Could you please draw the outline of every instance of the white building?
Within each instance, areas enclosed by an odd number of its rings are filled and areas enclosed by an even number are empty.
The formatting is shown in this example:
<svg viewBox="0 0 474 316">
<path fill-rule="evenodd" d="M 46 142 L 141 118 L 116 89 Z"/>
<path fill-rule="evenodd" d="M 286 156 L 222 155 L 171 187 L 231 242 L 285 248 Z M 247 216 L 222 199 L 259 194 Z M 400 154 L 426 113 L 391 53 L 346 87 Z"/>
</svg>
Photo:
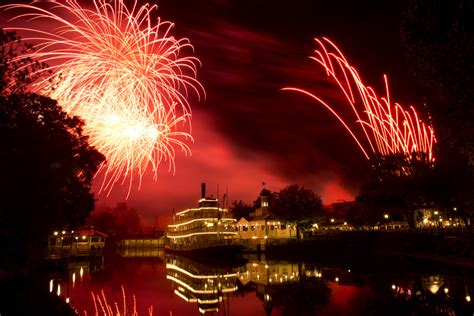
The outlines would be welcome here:
<svg viewBox="0 0 474 316">
<path fill-rule="evenodd" d="M 276 218 L 271 215 L 269 209 L 268 191 L 264 189 L 260 195 L 261 204 L 260 207 L 250 214 L 249 219 L 242 217 L 236 224 L 237 234 L 236 238 L 245 239 L 254 239 L 258 240 L 267 239 L 296 238 L 296 226 L 288 222 Z"/>
</svg>

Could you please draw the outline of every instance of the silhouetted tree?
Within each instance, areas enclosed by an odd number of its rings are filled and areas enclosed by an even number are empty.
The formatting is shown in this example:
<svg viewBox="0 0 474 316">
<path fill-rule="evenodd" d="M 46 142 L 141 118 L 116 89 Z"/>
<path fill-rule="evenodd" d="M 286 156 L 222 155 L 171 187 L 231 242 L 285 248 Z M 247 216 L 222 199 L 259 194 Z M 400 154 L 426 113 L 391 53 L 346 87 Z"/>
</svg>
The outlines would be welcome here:
<svg viewBox="0 0 474 316">
<path fill-rule="evenodd" d="M 241 200 L 237 201 L 233 201 L 231 206 L 230 209 L 232 217 L 238 220 L 239 220 L 243 217 L 247 219 L 249 219 L 249 217 L 250 213 L 254 211 L 254 207 L 250 206 L 252 205 L 247 204 Z"/>
<path fill-rule="evenodd" d="M 295 223 L 297 228 L 297 236 L 300 237 L 299 231 L 308 227 L 323 216 L 323 205 L 320 196 L 313 193 L 313 191 L 297 185 L 290 185 L 275 194 L 274 199 L 270 206 L 270 212 L 277 217 L 287 221 Z"/>
<path fill-rule="evenodd" d="M 3 50 L 1 54 L 0 69 L 0 125 L 0 197 L 2 204 L 0 215 L 0 236 L 3 247 L 1 254 L 3 265 L 11 264 L 10 268 L 28 261 L 34 253 L 42 249 L 39 244 L 55 228 L 67 225 L 73 227 L 82 223 L 94 207 L 94 198 L 90 190 L 93 177 L 104 158 L 101 154 L 89 145 L 87 136 L 83 134 L 83 121 L 77 117 L 72 117 L 62 110 L 55 100 L 25 91 L 24 84 L 30 83 L 31 78 L 26 71 L 18 74 L 10 63 L 17 57 L 14 50 L 7 51 Z M 0 32 L 0 39 L 4 41 L 18 41 L 14 34 Z M 0 42 L 1 47 L 9 44 Z"/>
<path fill-rule="evenodd" d="M 474 92 L 472 88 L 474 84 L 474 24 L 474 6 L 471 0 L 455 0 L 451 1 L 435 0 L 412 0 L 410 5 L 404 16 L 401 28 L 403 38 L 413 70 L 420 83 L 428 89 L 427 104 L 432 115 L 439 144 L 457 148 L 469 157 L 470 163 L 474 165 L 474 106 Z"/>
<path fill-rule="evenodd" d="M 438 190 L 441 207 L 458 208 L 466 220 L 474 217 L 474 185 L 473 181 L 474 167 L 474 100 L 474 50 L 474 6 L 472 1 L 466 0 L 443 1 L 439 0 L 411 0 L 410 6 L 405 13 L 401 27 L 402 35 L 413 71 L 419 80 L 429 92 L 426 97 L 427 105 L 431 113 L 438 141 L 437 166 L 437 172 L 440 178 L 439 183 L 444 185 Z"/>
<path fill-rule="evenodd" d="M 410 155 L 400 153 L 376 157 L 373 161 L 373 167 L 371 175 L 368 182 L 364 184 L 356 200 L 357 205 L 359 209 L 359 216 L 369 224 L 373 224 L 382 220 L 384 213 L 390 213 L 391 219 L 401 219 L 405 216 L 412 228 L 416 222 L 414 217 L 416 209 L 431 207 L 435 206 L 435 199 L 434 194 L 438 185 L 434 165 L 433 163 L 429 161 L 424 153 L 413 153 Z"/>
<path fill-rule="evenodd" d="M 34 51 L 31 45 L 22 41 L 20 37 L 14 32 L 6 32 L 0 28 L 0 94 L 4 96 L 6 95 L 22 93 L 26 91 L 29 85 L 41 76 L 44 72 L 46 65 L 42 63 L 33 60 L 27 55 Z"/>
<path fill-rule="evenodd" d="M 89 224 L 95 227 L 99 230 L 106 231 L 112 231 L 119 234 L 134 233 L 138 232 L 143 225 L 141 217 L 137 209 L 128 207 L 127 203 L 121 202 L 123 203 L 117 203 L 116 207 L 110 208 L 99 209 L 92 213 L 88 221 Z"/>
</svg>

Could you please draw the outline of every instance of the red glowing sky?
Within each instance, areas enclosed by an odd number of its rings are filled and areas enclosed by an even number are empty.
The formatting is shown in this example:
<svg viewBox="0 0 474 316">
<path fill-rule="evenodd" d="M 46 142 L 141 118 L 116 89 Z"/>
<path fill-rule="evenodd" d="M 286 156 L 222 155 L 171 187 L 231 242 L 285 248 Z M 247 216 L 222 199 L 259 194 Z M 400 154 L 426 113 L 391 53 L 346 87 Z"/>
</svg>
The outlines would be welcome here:
<svg viewBox="0 0 474 316">
<path fill-rule="evenodd" d="M 156 183 L 149 177 L 143 180 L 142 190 L 131 194 L 128 204 L 140 210 L 149 217 L 155 214 L 171 214 L 172 209 L 194 206 L 199 197 L 201 181 L 208 183 L 208 194 L 216 196 L 218 184 L 221 197 L 227 188 L 230 200 L 241 200 L 250 203 L 254 200 L 265 182 L 268 189 L 277 191 L 287 185 L 296 183 L 312 189 L 322 197 L 324 204 L 353 199 L 369 167 L 351 139 L 326 110 L 304 97 L 280 91 L 282 87 L 291 85 L 310 89 L 336 103 L 341 99 L 334 86 L 329 83 L 315 63 L 308 59 L 315 47 L 312 37 L 327 36 L 335 41 L 359 70 L 365 81 L 376 89 L 383 90 L 383 73 L 389 75 L 392 94 L 397 101 L 413 104 L 421 100 L 405 59 L 399 28 L 403 10 L 408 6 L 407 1 L 388 4 L 375 1 L 367 1 L 349 4 L 343 1 L 331 3 L 317 3 L 313 1 L 296 1 L 290 5 L 285 2 L 218 0 L 199 2 L 159 0 L 159 13 L 163 18 L 176 22 L 175 34 L 190 38 L 203 65 L 198 77 L 206 88 L 207 98 L 204 102 L 193 102 L 193 135 L 196 141 L 191 147 L 194 155 L 186 158 L 179 154 L 176 160 L 177 169 L 175 177 L 163 170 Z M 114 192 L 110 198 L 99 196 L 99 204 L 114 204 L 126 193 L 125 189 Z"/>
<path fill-rule="evenodd" d="M 157 2 L 159 6 L 158 13 L 162 18 L 177 23 L 173 33 L 178 37 L 188 37 L 195 48 L 195 55 L 203 62 L 198 77 L 206 89 L 207 97 L 202 103 L 192 99 L 194 144 L 190 144 L 192 157 L 177 153 L 175 176 L 169 174 L 164 166 L 155 183 L 151 174 L 145 175 L 140 191 L 133 188 L 127 203 L 142 213 L 146 223 L 151 223 L 155 215 L 170 215 L 173 209 L 194 206 L 199 197 L 201 181 L 208 183 L 208 194 L 216 196 L 218 184 L 220 196 L 228 189 L 230 200 L 241 200 L 250 203 L 255 200 L 265 181 L 267 189 L 277 191 L 289 184 L 301 184 L 321 195 L 324 204 L 353 199 L 368 169 L 368 164 L 351 139 L 326 110 L 305 97 L 281 91 L 285 86 L 296 86 L 309 89 L 337 104 L 341 97 L 315 63 L 307 58 L 316 47 L 312 38 L 326 36 L 333 40 L 357 68 L 367 83 L 379 91 L 383 89 L 383 73 L 389 74 L 392 98 L 403 103 L 419 104 L 422 97 L 409 69 L 400 34 L 400 23 L 403 11 L 408 7 L 408 1 L 386 2 L 366 0 L 359 2 L 298 0 L 293 2 L 257 0 L 208 0 L 204 1 L 162 0 Z M 108 198 L 104 193 L 98 195 L 98 206 L 111 206 L 124 200 L 128 188 L 118 186 Z"/>
</svg>

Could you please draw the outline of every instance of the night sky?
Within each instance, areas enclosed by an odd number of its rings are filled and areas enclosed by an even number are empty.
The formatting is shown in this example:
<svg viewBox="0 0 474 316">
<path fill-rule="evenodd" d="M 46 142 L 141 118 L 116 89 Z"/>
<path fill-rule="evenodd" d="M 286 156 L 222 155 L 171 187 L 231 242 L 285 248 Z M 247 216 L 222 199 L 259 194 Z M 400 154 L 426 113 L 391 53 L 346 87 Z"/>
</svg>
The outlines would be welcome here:
<svg viewBox="0 0 474 316">
<path fill-rule="evenodd" d="M 141 212 L 148 223 L 157 215 L 170 215 L 173 209 L 194 206 L 199 197 L 201 181 L 208 183 L 208 194 L 216 196 L 218 184 L 220 196 L 228 189 L 230 200 L 243 200 L 249 203 L 256 199 L 264 181 L 268 189 L 277 191 L 289 184 L 299 184 L 309 188 L 321 195 L 324 204 L 353 199 L 369 169 L 368 163 L 352 139 L 331 114 L 320 105 L 301 95 L 279 90 L 288 86 L 304 88 L 323 97 L 343 113 L 345 108 L 340 95 L 334 84 L 327 80 L 321 68 L 308 58 L 317 46 L 312 38 L 326 36 L 333 40 L 357 69 L 367 84 L 375 88 L 381 96 L 384 92 L 383 74 L 388 74 L 392 100 L 422 109 L 423 95 L 411 73 L 400 32 L 400 21 L 410 1 L 334 1 L 302 0 L 287 1 L 241 0 L 158 0 L 160 18 L 175 22 L 174 35 L 189 38 L 195 49 L 195 55 L 203 63 L 197 77 L 206 89 L 206 99 L 200 102 L 192 98 L 194 144 L 190 144 L 192 157 L 177 153 L 175 176 L 168 174 L 165 165 L 160 172 L 158 181 L 154 182 L 151 174 L 144 178 L 140 192 L 134 188 L 127 203 Z M 117 187 L 111 196 L 99 195 L 98 206 L 112 205 L 124 198 L 127 188 Z"/>
</svg>

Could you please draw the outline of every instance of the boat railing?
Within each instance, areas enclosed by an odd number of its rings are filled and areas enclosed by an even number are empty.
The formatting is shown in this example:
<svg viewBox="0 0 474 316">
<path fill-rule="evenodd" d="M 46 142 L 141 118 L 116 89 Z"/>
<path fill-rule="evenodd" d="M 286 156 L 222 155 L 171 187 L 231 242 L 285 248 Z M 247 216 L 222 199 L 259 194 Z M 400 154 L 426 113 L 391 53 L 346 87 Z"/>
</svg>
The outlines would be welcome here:
<svg viewBox="0 0 474 316">
<path fill-rule="evenodd" d="M 218 226 L 210 226 L 212 227 L 199 226 L 188 229 L 182 230 L 178 230 L 174 231 L 172 230 L 168 230 L 167 235 L 169 237 L 174 236 L 178 236 L 196 233 L 214 233 L 219 236 L 219 233 L 227 233 L 231 232 L 236 233 L 235 228 L 233 225 L 228 225 L 226 228 L 225 225 L 220 225 Z"/>
<path fill-rule="evenodd" d="M 215 220 L 224 219 L 228 220 L 233 218 L 231 216 L 225 213 L 220 212 L 216 210 L 198 210 L 196 211 L 190 212 L 176 217 L 174 224 L 178 224 L 183 223 L 190 221 L 194 219 L 204 219 Z"/>
</svg>

